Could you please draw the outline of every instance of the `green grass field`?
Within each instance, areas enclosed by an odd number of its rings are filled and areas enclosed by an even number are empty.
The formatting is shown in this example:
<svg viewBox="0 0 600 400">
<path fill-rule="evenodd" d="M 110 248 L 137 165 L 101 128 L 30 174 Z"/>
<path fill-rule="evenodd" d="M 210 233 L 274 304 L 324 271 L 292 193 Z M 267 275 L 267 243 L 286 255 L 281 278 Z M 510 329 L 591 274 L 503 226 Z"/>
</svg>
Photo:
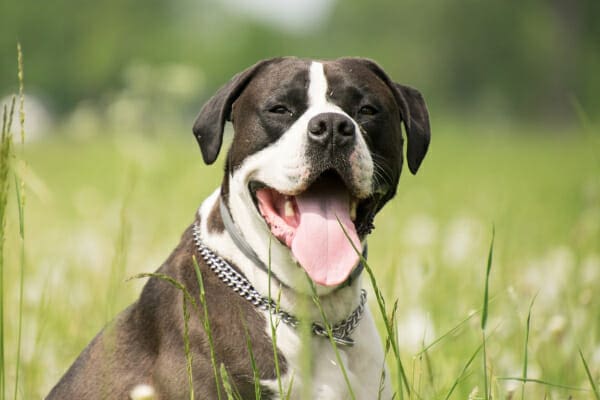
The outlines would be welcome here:
<svg viewBox="0 0 600 400">
<path fill-rule="evenodd" d="M 402 360 L 412 390 L 409 399 L 486 398 L 486 380 L 494 399 L 568 399 L 595 399 L 579 350 L 588 364 L 594 382 L 600 382 L 600 160 L 600 135 L 591 128 L 556 132 L 521 126 L 492 127 L 447 125 L 434 120 L 432 144 L 419 174 L 413 177 L 405 167 L 397 196 L 375 220 L 376 228 L 369 242 L 369 261 L 389 307 L 398 298 L 397 325 Z M 14 164 L 25 184 L 25 267 L 22 348 L 18 398 L 31 399 L 45 395 L 92 337 L 120 310 L 137 298 L 144 281 L 125 279 L 138 273 L 154 271 L 171 252 L 202 200 L 219 184 L 223 163 L 205 167 L 190 130 L 179 129 L 167 135 L 145 137 L 115 133 L 83 139 L 53 136 L 27 145 Z M 17 207 L 12 180 L 7 212 L 4 272 L 4 333 L 6 392 L 12 398 L 15 376 L 20 270 Z M 487 258 L 494 226 L 495 238 L 486 333 L 486 371 L 481 351 L 468 363 L 482 343 L 481 321 Z M 379 315 L 372 291 L 368 302 L 375 315 Z M 502 378 L 523 378 L 525 365 L 530 383 Z M 530 330 L 526 323 L 532 300 Z"/>
</svg>

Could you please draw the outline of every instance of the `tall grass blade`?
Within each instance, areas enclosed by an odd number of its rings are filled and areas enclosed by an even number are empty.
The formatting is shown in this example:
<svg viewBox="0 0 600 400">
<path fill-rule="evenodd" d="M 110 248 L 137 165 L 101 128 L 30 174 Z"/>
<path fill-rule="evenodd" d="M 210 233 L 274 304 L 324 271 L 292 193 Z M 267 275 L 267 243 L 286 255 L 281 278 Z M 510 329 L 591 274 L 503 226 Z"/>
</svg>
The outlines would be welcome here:
<svg viewBox="0 0 600 400">
<path fill-rule="evenodd" d="M 586 360 L 580 348 L 579 350 L 579 354 L 585 369 L 585 371 L 596 400 L 600 400 L 600 393 L 592 375 Z"/>
<path fill-rule="evenodd" d="M 415 356 L 419 356 L 426 352 L 438 344 L 446 338 L 452 335 L 458 331 L 461 327 L 478 314 L 478 312 L 474 312 L 459 322 L 453 327 L 437 338 L 430 343 L 417 353 L 416 352 Z"/>
<path fill-rule="evenodd" d="M 483 349 L 483 362 L 484 384 L 484 398 L 488 400 L 490 396 L 489 389 L 487 363 L 486 338 L 486 334 L 485 332 L 488 318 L 489 300 L 489 281 L 492 264 L 495 233 L 495 226 L 492 229 L 492 237 L 489 250 L 486 269 L 485 284 L 482 315 L 481 320 L 482 343 Z"/>
<path fill-rule="evenodd" d="M 471 356 L 464 366 L 461 372 L 457 378 L 455 380 L 451 388 L 447 394 L 444 400 L 448 400 L 464 375 L 483 346 L 483 344 L 482 343 L 475 351 Z"/>
<path fill-rule="evenodd" d="M 183 297 L 182 304 L 184 320 L 184 332 L 183 336 L 186 361 L 186 365 L 188 377 L 190 393 L 190 400 L 194 400 L 194 391 L 192 377 L 192 356 L 190 351 L 189 332 L 189 323 L 190 315 L 187 303 L 188 301 L 198 312 L 199 310 L 198 305 L 185 286 L 180 282 L 168 275 L 160 273 L 140 273 L 128 279 L 154 278 L 162 280 L 170 284 L 182 292 Z"/>
<path fill-rule="evenodd" d="M 485 330 L 487 322 L 488 315 L 489 297 L 489 279 L 492 265 L 493 253 L 494 242 L 495 236 L 495 229 L 493 226 L 492 233 L 492 237 L 489 250 L 487 262 L 485 281 L 484 297 L 483 302 L 483 308 L 481 320 L 481 329 Z"/>
<path fill-rule="evenodd" d="M 10 130 L 14 113 L 16 98 L 13 96 L 11 100 L 10 111 L 5 104 L 3 107 L 2 130 L 0 140 L 0 395 L 2 399 L 6 399 L 6 372 L 5 345 L 4 341 L 5 337 L 4 312 L 4 252 L 6 221 L 6 211 L 8 199 L 9 183 L 9 173 L 11 169 L 12 137 Z"/>
<path fill-rule="evenodd" d="M 21 363 L 22 332 L 23 312 L 23 299 L 26 261 L 25 254 L 25 235 L 24 220 L 25 198 L 24 181 L 18 180 L 15 174 L 15 184 L 19 222 L 20 252 L 19 267 L 19 297 L 18 316 L 17 343 L 15 369 L 14 400 L 17 399 L 20 375 Z M 24 91 L 24 77 L 22 52 L 20 43 L 17 43 L 18 72 L 19 90 L 19 115 L 21 138 L 21 144 L 24 148 L 25 132 Z"/>
<path fill-rule="evenodd" d="M 312 323 L 301 323 L 297 328 L 300 338 L 300 345 L 301 347 L 299 365 L 299 371 L 295 372 L 299 374 L 301 383 L 302 381 L 300 398 L 305 399 L 310 399 L 313 395 L 312 386 L 313 388 L 313 380 L 312 371 L 314 368 L 314 353 L 313 342 Z M 313 307 L 311 296 L 298 296 L 297 317 L 301 320 L 308 320 L 311 314 L 309 310 Z M 295 380 L 295 374 L 291 378 Z"/>
<path fill-rule="evenodd" d="M 243 326 L 246 338 L 246 346 L 249 354 L 253 376 L 253 381 L 255 392 L 255 399 L 260 399 L 261 397 L 260 370 L 259 372 L 254 356 L 251 338 L 248 330 L 245 321 L 243 321 Z"/>
<path fill-rule="evenodd" d="M 279 311 L 280 303 L 280 294 L 279 292 L 275 308 L 273 311 L 270 301 L 269 304 L 269 319 L 272 341 L 273 354 L 279 393 L 281 398 L 284 398 L 284 392 L 281 377 L 279 362 L 277 343 L 277 328 L 280 321 L 274 321 L 273 315 Z M 267 271 L 268 285 L 268 298 L 272 300 L 271 289 L 271 250 L 271 237 L 269 237 Z"/>
<path fill-rule="evenodd" d="M 558 384 L 551 382 L 539 379 L 530 378 L 524 379 L 520 377 L 497 377 L 496 379 L 500 381 L 512 381 L 526 383 L 533 383 L 542 385 L 566 390 L 575 391 L 589 392 L 590 390 L 586 388 L 577 387 L 560 384 Z"/>
<path fill-rule="evenodd" d="M 208 338 L 213 375 L 214 375 L 218 399 L 221 400 L 221 386 L 218 378 L 219 376 L 217 366 L 216 355 L 214 349 L 214 345 L 208 312 L 205 290 L 202 275 L 196 258 L 194 255 L 192 258 L 196 276 L 200 292 L 199 298 L 203 309 L 203 325 Z"/>
<path fill-rule="evenodd" d="M 15 185 L 18 208 L 19 222 L 20 250 L 20 255 L 19 294 L 18 318 L 17 339 L 16 359 L 15 366 L 14 400 L 17 400 L 18 386 L 20 375 L 20 368 L 22 340 L 23 301 L 25 266 L 25 241 L 24 218 L 24 211 L 25 201 L 21 191 L 23 187 L 22 182 L 19 182 L 15 175 Z"/>
<path fill-rule="evenodd" d="M 525 340 L 524 347 L 524 351 L 523 364 L 522 375 L 523 383 L 522 381 L 521 399 L 525 399 L 525 385 L 527 381 L 528 376 L 528 345 L 530 333 L 531 314 L 533 305 L 535 301 L 537 295 L 533 297 L 530 303 L 526 323 Z"/>
<path fill-rule="evenodd" d="M 182 302 L 184 321 L 184 330 L 183 334 L 184 346 L 184 351 L 186 359 L 186 370 L 188 377 L 188 382 L 190 394 L 190 400 L 194 400 L 194 393 L 193 378 L 192 365 L 193 361 L 191 352 L 190 348 L 189 331 L 189 326 L 190 314 L 188 306 L 188 303 L 184 297 Z"/>
<path fill-rule="evenodd" d="M 338 223 L 347 239 L 360 259 L 360 261 L 363 265 L 365 270 L 368 274 L 372 285 L 380 312 L 382 316 L 388 337 L 391 339 L 391 344 L 395 359 L 398 373 L 398 380 L 401 384 L 399 394 L 401 400 L 404 398 L 404 393 L 402 387 L 402 383 L 410 398 L 411 392 L 409 382 L 403 365 L 400 356 L 399 348 L 394 329 L 393 322 L 387 315 L 385 301 L 382 293 L 377 284 L 375 276 L 367 261 L 359 250 L 358 250 L 349 236 L 344 226 L 338 219 Z"/>
<path fill-rule="evenodd" d="M 487 358 L 486 341 L 486 337 L 485 330 L 481 330 L 482 338 L 482 348 L 483 368 L 484 390 L 484 399 L 489 399 L 489 391 L 490 389 L 488 381 L 488 375 Z"/>
<path fill-rule="evenodd" d="M 385 389 L 386 377 L 386 361 L 390 351 L 392 339 L 398 341 L 397 329 L 395 334 L 394 339 L 388 336 L 385 341 L 384 354 L 384 359 L 381 366 L 382 370 L 380 375 L 380 379 L 378 393 L 378 399 L 380 399 Z M 390 320 L 396 321 L 397 313 L 398 301 L 396 300 L 392 309 Z M 398 325 L 394 321 L 394 326 Z"/>
<path fill-rule="evenodd" d="M 24 104 L 25 100 L 24 91 L 24 78 L 23 57 L 21 45 L 18 41 L 17 46 L 18 82 L 19 82 L 19 109 L 20 129 L 20 133 L 21 145 L 24 145 L 25 139 L 25 117 Z"/>
<path fill-rule="evenodd" d="M 225 393 L 227 396 L 227 400 L 233 400 L 241 397 L 234 395 L 234 391 L 232 386 L 230 380 L 229 376 L 223 363 L 221 363 L 220 366 L 220 370 L 221 380 L 222 380 Z"/>
<path fill-rule="evenodd" d="M 386 378 L 386 364 L 385 360 L 386 360 L 389 353 L 389 351 L 391 347 L 390 342 L 391 342 L 391 338 L 387 337 L 385 341 L 384 354 L 384 360 L 381 366 L 382 370 L 381 371 L 378 391 L 378 395 L 377 399 L 379 400 L 382 398 L 383 392 L 385 388 Z"/>
<path fill-rule="evenodd" d="M 284 399 L 286 400 L 291 399 L 291 393 L 294 382 L 294 374 L 292 374 L 290 378 L 290 380 L 288 384 L 287 391 L 286 391 Z"/>
<path fill-rule="evenodd" d="M 345 367 L 338 350 L 337 344 L 334 339 L 331 325 L 328 319 L 320 302 L 320 300 L 317 294 L 315 285 L 313 281 L 306 275 L 313 294 L 312 298 L 314 302 L 318 309 L 329 339 L 335 354 L 338 365 L 342 373 L 351 398 L 354 399 L 356 398 Z"/>
</svg>

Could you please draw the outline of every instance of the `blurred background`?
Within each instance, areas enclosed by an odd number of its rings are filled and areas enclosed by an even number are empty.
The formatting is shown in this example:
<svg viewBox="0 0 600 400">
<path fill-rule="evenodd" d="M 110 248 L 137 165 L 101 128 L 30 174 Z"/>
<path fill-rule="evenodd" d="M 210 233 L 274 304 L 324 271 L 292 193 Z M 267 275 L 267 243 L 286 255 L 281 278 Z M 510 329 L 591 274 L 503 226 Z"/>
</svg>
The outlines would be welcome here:
<svg viewBox="0 0 600 400">
<path fill-rule="evenodd" d="M 432 120 L 432 145 L 417 176 L 403 173 L 397 197 L 377 217 L 368 255 L 389 305 L 398 298 L 397 324 L 403 359 L 416 398 L 485 398 L 486 376 L 495 398 L 594 398 L 579 352 L 587 359 L 594 381 L 600 380 L 600 157 L 600 3 L 596 0 L 455 1 L 379 0 L 95 0 L 9 0 L 0 2 L 0 103 L 7 105 L 18 90 L 16 42 L 23 47 L 25 78 L 25 146 L 16 145 L 13 166 L 25 194 L 24 308 L 19 308 L 20 257 L 19 222 L 12 182 L 7 207 L 4 282 L 4 327 L 6 393 L 16 386 L 19 399 L 43 397 L 94 335 L 123 308 L 136 299 L 144 282 L 126 279 L 137 273 L 154 271 L 174 247 L 201 201 L 220 184 L 222 157 L 213 168 L 204 166 L 190 129 L 202 103 L 234 74 L 263 58 L 284 55 L 329 59 L 344 55 L 374 58 L 396 81 L 418 88 L 426 100 Z M 480 322 L 486 262 L 494 226 L 496 232 L 491 280 L 487 371 L 479 355 L 466 366 L 481 344 Z M 19 317 L 23 319 L 22 352 L 17 355 Z M 539 380 L 524 385 L 516 378 L 526 377 Z M 12 127 L 17 143 L 19 129 L 16 116 Z"/>
<path fill-rule="evenodd" d="M 600 14 L 598 1 L 536 0 L 488 3 L 474 0 L 439 2 L 376 0 L 371 2 L 324 0 L 194 0 L 108 0 L 99 2 L 63 0 L 41 3 L 35 0 L 3 1 L 0 31 L 0 93 L 9 94 L 15 90 L 15 42 L 20 40 L 25 52 L 28 94 L 46 122 L 58 123 L 86 112 L 98 113 L 97 117 L 110 119 L 144 117 L 150 128 L 159 120 L 190 118 L 205 98 L 235 73 L 262 58 L 285 55 L 319 58 L 361 56 L 375 59 L 397 80 L 409 83 L 423 91 L 435 115 L 451 115 L 460 120 L 469 119 L 540 122 L 547 125 L 573 123 L 581 110 L 590 113 L 600 107 L 600 26 L 597 22 Z M 158 115 L 151 110 L 169 106 Z M 37 114 L 31 114 L 29 120 L 32 125 Z"/>
</svg>

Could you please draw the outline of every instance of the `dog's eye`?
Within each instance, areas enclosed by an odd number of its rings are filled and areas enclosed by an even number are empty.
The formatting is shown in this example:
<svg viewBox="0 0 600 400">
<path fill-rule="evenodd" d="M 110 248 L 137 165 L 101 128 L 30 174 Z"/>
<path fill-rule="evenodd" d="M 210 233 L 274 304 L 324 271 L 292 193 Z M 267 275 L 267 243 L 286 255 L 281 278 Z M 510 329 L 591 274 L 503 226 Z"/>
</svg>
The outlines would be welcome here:
<svg viewBox="0 0 600 400">
<path fill-rule="evenodd" d="M 374 115 L 378 113 L 378 110 L 374 107 L 370 105 L 364 105 L 366 106 L 362 106 L 359 110 L 359 114 L 364 115 Z"/>
<path fill-rule="evenodd" d="M 282 105 L 276 105 L 272 107 L 269 110 L 270 113 L 279 114 L 287 114 L 291 115 L 293 114 L 286 106 Z"/>
</svg>

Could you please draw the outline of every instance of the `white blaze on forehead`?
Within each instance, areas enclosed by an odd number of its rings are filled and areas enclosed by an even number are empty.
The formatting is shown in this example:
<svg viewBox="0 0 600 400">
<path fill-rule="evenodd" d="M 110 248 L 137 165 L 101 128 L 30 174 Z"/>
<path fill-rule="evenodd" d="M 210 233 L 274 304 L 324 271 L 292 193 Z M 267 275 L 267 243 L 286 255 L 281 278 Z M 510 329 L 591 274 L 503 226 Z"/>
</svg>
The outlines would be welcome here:
<svg viewBox="0 0 600 400">
<path fill-rule="evenodd" d="M 307 109 L 279 138 L 270 145 L 247 157 L 237 170 L 231 171 L 229 204 L 233 219 L 239 227 L 243 227 L 244 237 L 259 257 L 266 264 L 270 261 L 274 272 L 285 284 L 294 286 L 301 282 L 306 282 L 304 270 L 298 268 L 289 248 L 278 241 L 271 242 L 270 238 L 272 234 L 264 219 L 256 208 L 248 187 L 249 182 L 257 181 L 284 194 L 296 194 L 306 190 L 310 184 L 308 180 L 311 176 L 311 162 L 307 155 L 309 143 L 307 132 L 308 125 L 311 119 L 320 114 L 327 113 L 336 113 L 347 116 L 355 126 L 357 134 L 353 151 L 348 155 L 356 188 L 366 196 L 371 192 L 373 165 L 369 150 L 360 132 L 360 127 L 342 108 L 329 100 L 327 95 L 330 91 L 323 63 L 314 61 L 308 65 Z M 266 293 L 266 284 L 261 280 L 251 279 L 259 291 Z M 246 275 L 251 277 L 255 274 L 255 270 L 243 268 Z M 247 262 L 241 261 L 237 265 L 246 266 Z M 310 290 L 307 286 L 303 291 Z"/>
<path fill-rule="evenodd" d="M 326 76 L 325 76 L 323 64 L 319 62 L 312 62 L 311 64 L 309 77 L 310 81 L 308 92 L 308 98 L 309 106 L 312 107 L 327 103 L 326 95 L 328 86 Z"/>
</svg>

